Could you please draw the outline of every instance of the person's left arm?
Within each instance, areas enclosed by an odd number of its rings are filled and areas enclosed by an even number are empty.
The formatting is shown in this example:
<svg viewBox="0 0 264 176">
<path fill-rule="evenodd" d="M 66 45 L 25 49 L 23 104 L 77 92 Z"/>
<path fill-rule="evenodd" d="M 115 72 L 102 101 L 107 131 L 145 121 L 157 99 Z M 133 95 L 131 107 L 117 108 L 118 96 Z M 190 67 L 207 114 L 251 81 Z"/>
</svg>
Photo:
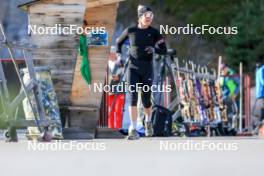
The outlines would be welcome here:
<svg viewBox="0 0 264 176">
<path fill-rule="evenodd" d="M 158 30 L 156 30 L 155 39 L 156 44 L 155 45 L 155 52 L 160 55 L 164 55 L 167 54 L 167 49 L 164 37 L 160 34 Z"/>
</svg>

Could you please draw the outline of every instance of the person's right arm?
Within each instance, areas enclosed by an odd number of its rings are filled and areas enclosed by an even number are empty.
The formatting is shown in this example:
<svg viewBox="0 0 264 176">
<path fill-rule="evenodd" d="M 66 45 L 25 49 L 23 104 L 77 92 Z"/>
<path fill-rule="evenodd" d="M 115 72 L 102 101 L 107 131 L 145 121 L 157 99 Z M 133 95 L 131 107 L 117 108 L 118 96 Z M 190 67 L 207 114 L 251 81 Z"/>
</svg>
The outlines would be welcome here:
<svg viewBox="0 0 264 176">
<path fill-rule="evenodd" d="M 128 28 L 126 28 L 122 33 L 120 36 L 120 37 L 117 38 L 116 43 L 116 47 L 117 51 L 116 52 L 120 54 L 122 53 L 122 46 L 124 43 L 128 38 Z"/>
<path fill-rule="evenodd" d="M 116 59 L 114 68 L 113 73 L 113 77 L 117 77 L 119 75 L 116 75 L 116 71 L 117 71 L 119 67 L 123 65 L 122 63 L 122 59 L 121 55 L 122 51 L 122 46 L 128 38 L 128 29 L 127 27 L 117 39 L 116 42 Z"/>
</svg>

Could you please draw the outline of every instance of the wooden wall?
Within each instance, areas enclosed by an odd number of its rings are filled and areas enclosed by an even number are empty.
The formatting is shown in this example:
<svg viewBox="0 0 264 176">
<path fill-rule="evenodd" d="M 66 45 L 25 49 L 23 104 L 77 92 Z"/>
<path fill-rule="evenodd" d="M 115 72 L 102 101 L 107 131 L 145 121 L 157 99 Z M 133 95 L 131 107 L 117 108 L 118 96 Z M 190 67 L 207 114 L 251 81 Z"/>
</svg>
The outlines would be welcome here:
<svg viewBox="0 0 264 176">
<path fill-rule="evenodd" d="M 70 98 L 73 105 L 79 105 L 83 106 L 90 105 L 94 106 L 99 107 L 102 99 L 102 92 L 94 92 L 89 90 L 88 86 L 82 78 L 80 72 L 80 65 L 82 57 L 78 56 L 76 65 L 75 70 L 74 78 L 72 87 L 71 98 Z M 114 32 L 118 5 L 118 3 L 114 3 L 105 5 L 91 8 L 86 8 L 85 14 L 84 18 L 88 21 L 88 26 L 102 26 L 106 27 L 107 33 L 108 31 L 109 42 L 107 42 L 111 44 L 113 32 Z M 88 48 L 90 67 L 91 67 L 92 81 L 92 85 L 95 83 L 100 83 L 104 84 L 105 79 L 109 52 L 110 50 L 110 46 L 107 47 L 99 46 L 97 47 L 90 47 Z"/>
<path fill-rule="evenodd" d="M 93 93 L 93 91 L 89 91 L 88 86 L 81 76 L 80 69 L 81 57 L 77 54 L 78 40 L 79 36 L 75 35 L 31 35 L 32 43 L 45 50 L 37 50 L 32 53 L 35 65 L 37 66 L 48 65 L 52 67 L 52 78 L 58 99 L 60 105 L 87 106 L 94 106 L 99 107 L 102 99 L 102 92 Z M 44 1 L 28 6 L 29 18 L 29 24 L 40 26 L 53 26 L 56 24 L 62 24 L 66 26 L 70 24 L 74 24 L 82 26 L 83 19 L 86 19 L 90 27 L 94 26 L 96 27 L 101 26 L 106 27 L 109 39 L 109 43 L 111 43 L 112 37 L 114 31 L 118 5 L 120 0 L 42 0 Z M 97 47 L 89 47 L 88 52 L 92 75 L 92 83 L 104 83 L 106 75 L 107 64 L 107 60 L 110 49 L 110 46 L 106 47 L 101 46 Z M 64 50 L 68 48 L 70 50 Z"/>
<path fill-rule="evenodd" d="M 73 78 L 76 62 L 77 55 L 78 35 L 31 35 L 32 42 L 39 48 L 42 48 L 46 50 L 37 50 L 32 53 L 34 62 L 37 66 L 48 65 L 52 67 L 52 78 L 57 95 L 58 96 L 59 104 L 70 104 L 70 97 L 72 85 Z M 29 7 L 29 24 L 33 25 L 42 26 L 53 26 L 56 24 L 62 24 L 69 27 L 69 24 L 74 24 L 82 26 L 82 23 L 85 10 L 85 6 L 86 0 L 79 0 L 75 1 L 71 0 L 48 0 L 41 3 L 35 4 Z M 70 50 L 64 50 L 68 48 Z"/>
</svg>

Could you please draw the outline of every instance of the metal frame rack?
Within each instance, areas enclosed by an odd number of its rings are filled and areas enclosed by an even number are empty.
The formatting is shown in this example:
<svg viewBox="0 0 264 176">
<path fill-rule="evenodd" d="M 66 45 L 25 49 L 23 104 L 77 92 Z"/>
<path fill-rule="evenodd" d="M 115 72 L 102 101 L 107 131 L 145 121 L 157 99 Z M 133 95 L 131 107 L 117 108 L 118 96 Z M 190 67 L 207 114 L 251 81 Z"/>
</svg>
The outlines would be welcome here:
<svg viewBox="0 0 264 176">
<path fill-rule="evenodd" d="M 51 140 L 50 134 L 48 134 L 49 121 L 45 118 L 45 114 L 44 107 L 41 100 L 41 91 L 36 80 L 34 66 L 32 58 L 28 57 L 26 52 L 24 52 L 30 48 L 13 44 L 7 40 L 5 30 L 0 22 L 0 27 L 1 33 L 3 37 L 3 41 L 0 42 L 0 47 L 7 49 L 19 80 L 21 85 L 21 89 L 19 93 L 15 98 L 11 100 L 7 86 L 7 81 L 4 72 L 3 67 L 1 61 L 0 64 L 0 101 L 4 111 L 0 115 L 0 120 L 7 126 L 7 130 L 5 133 L 6 140 L 9 142 L 17 142 L 17 134 L 16 129 L 29 127 L 32 126 L 36 126 L 41 133 L 41 139 L 47 141 Z M 27 70 L 29 74 L 30 80 L 29 84 L 25 85 L 20 74 L 18 65 L 14 57 L 14 49 L 18 49 L 23 51 L 23 55 L 25 60 Z M 18 110 L 19 106 L 26 97 L 29 102 L 30 108 L 33 110 L 34 120 L 27 120 L 18 117 Z M 35 102 L 36 106 L 33 105 L 33 101 Z M 30 94 L 32 94 L 33 98 L 30 97 Z"/>
</svg>

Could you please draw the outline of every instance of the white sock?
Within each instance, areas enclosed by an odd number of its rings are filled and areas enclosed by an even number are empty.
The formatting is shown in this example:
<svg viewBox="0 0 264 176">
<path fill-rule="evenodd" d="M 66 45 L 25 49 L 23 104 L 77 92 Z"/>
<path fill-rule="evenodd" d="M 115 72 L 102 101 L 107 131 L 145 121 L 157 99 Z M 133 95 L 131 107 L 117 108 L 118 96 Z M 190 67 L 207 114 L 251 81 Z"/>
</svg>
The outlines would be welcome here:
<svg viewBox="0 0 264 176">
<path fill-rule="evenodd" d="M 145 116 L 145 122 L 151 122 L 151 116 Z"/>
<path fill-rule="evenodd" d="M 137 123 L 137 121 L 135 121 L 131 123 L 129 129 L 132 130 L 136 129 Z"/>
</svg>

